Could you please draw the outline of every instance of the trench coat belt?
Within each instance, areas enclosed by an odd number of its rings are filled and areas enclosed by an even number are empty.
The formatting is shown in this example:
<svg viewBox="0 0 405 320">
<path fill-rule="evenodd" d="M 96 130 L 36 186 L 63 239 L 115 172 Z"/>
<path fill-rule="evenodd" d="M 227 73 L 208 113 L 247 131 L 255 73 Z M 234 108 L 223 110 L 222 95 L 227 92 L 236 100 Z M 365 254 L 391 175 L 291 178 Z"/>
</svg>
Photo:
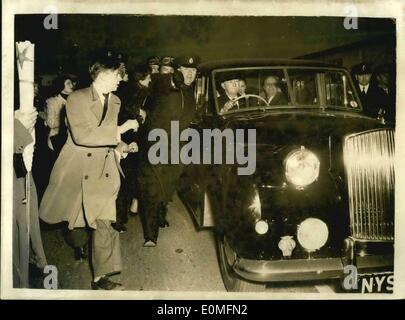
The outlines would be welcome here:
<svg viewBox="0 0 405 320">
<path fill-rule="evenodd" d="M 120 165 L 119 155 L 115 151 L 113 148 L 108 148 L 106 155 L 105 155 L 103 167 L 100 177 L 101 178 L 104 174 L 106 166 L 107 159 L 109 156 L 113 156 L 114 158 L 114 160 L 118 170 L 123 177 L 125 178 L 125 176 L 122 169 Z"/>
</svg>

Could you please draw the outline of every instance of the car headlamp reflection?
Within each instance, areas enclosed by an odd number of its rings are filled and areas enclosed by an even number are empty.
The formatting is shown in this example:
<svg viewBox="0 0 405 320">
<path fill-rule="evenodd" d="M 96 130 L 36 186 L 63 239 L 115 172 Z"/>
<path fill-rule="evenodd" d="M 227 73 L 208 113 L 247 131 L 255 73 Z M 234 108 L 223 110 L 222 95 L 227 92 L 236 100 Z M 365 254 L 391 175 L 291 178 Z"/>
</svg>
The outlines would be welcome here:
<svg viewBox="0 0 405 320">
<path fill-rule="evenodd" d="M 269 225 L 267 221 L 263 219 L 262 218 L 261 206 L 261 202 L 258 190 L 256 186 L 257 185 L 253 185 L 253 198 L 252 196 L 251 202 L 248 208 L 253 217 L 255 222 L 254 226 L 256 234 L 262 235 L 267 233 L 269 229 Z"/>
<path fill-rule="evenodd" d="M 257 221 L 259 219 L 261 218 L 261 202 L 258 190 L 257 189 L 255 185 L 254 188 L 254 193 L 253 198 L 249 207 L 249 210 Z"/>
</svg>

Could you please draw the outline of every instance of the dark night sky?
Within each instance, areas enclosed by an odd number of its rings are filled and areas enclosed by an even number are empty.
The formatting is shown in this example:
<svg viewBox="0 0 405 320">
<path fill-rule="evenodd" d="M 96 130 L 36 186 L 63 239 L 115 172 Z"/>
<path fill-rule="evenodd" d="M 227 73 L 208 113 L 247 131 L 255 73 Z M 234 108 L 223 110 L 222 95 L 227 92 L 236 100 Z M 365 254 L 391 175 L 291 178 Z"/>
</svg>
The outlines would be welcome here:
<svg viewBox="0 0 405 320">
<path fill-rule="evenodd" d="M 395 33 L 395 22 L 388 19 L 359 19 L 359 30 L 345 30 L 342 17 L 235 17 L 205 16 L 167 16 L 107 15 L 58 15 L 58 30 L 46 30 L 43 26 L 43 15 L 18 15 L 15 21 L 16 41 L 29 40 L 36 44 L 36 58 L 38 69 L 49 72 L 56 69 L 58 65 L 69 65 L 68 69 L 85 63 L 90 51 L 105 46 L 114 48 L 130 55 L 129 64 L 141 62 L 148 56 L 157 55 L 169 55 L 178 56 L 185 53 L 197 53 L 203 61 L 216 59 L 237 58 L 290 58 L 331 48 L 378 36 L 392 37 Z"/>
</svg>

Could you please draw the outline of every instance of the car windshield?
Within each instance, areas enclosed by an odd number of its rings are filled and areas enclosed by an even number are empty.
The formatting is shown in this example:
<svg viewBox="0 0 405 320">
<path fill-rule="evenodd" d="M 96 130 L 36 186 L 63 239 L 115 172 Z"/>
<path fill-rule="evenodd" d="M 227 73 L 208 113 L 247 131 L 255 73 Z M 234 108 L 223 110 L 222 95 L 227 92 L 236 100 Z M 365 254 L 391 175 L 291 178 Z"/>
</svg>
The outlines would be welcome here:
<svg viewBox="0 0 405 320">
<path fill-rule="evenodd" d="M 214 77 L 218 112 L 222 114 L 242 111 L 260 109 L 305 107 L 310 108 L 328 108 L 349 109 L 355 111 L 360 111 L 360 105 L 354 93 L 352 83 L 347 72 L 338 69 L 290 67 L 278 68 L 243 68 L 223 69 L 214 71 Z"/>
</svg>

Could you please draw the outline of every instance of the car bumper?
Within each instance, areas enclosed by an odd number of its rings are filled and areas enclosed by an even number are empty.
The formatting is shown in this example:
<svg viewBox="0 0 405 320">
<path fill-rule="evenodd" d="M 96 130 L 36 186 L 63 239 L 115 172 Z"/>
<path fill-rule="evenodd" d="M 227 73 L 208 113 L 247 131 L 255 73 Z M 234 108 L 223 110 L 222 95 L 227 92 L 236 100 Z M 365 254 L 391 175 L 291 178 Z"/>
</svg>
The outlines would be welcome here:
<svg viewBox="0 0 405 320">
<path fill-rule="evenodd" d="M 356 242 L 352 245 L 348 247 L 343 257 L 312 259 L 266 260 L 257 260 L 238 258 L 234 261 L 233 268 L 236 273 L 241 277 L 247 280 L 259 282 L 295 281 L 316 280 L 340 278 L 345 274 L 344 271 L 345 266 L 350 265 L 356 266 L 358 274 L 391 271 L 393 270 L 393 251 L 389 250 L 384 253 L 373 254 L 370 250 L 364 254 L 358 254 Z"/>
</svg>

